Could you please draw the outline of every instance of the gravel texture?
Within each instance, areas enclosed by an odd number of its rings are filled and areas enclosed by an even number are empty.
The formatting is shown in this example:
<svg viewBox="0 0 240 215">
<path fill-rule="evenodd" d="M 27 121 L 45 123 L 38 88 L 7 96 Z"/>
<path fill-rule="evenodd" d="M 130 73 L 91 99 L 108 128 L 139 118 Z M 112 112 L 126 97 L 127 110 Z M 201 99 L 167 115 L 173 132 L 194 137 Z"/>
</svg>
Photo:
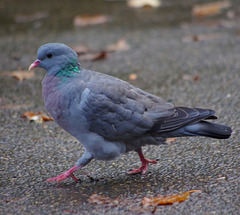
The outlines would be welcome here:
<svg viewBox="0 0 240 215">
<path fill-rule="evenodd" d="M 46 9 L 46 1 L 41 2 L 38 9 L 32 2 L 26 10 L 11 8 L 3 1 L 0 9 L 4 12 L 0 20 L 6 24 L 1 26 L 0 37 L 0 150 L 0 214 L 126 214 L 149 213 L 154 208 L 144 209 L 139 205 L 144 196 L 170 195 L 191 190 L 201 190 L 201 192 L 192 194 L 187 201 L 169 206 L 158 206 L 154 214 L 240 214 L 240 68 L 240 5 L 233 1 L 233 6 L 225 11 L 219 16 L 199 19 L 191 16 L 191 7 L 198 1 L 165 1 L 160 9 L 152 10 L 136 10 L 128 8 L 124 1 L 96 2 L 91 11 L 89 3 L 70 1 L 74 12 L 64 12 L 63 8 L 69 11 L 68 1 L 58 4 L 54 1 L 53 5 Z M 136 153 L 131 152 L 110 162 L 94 161 L 75 174 L 83 182 L 75 184 L 71 179 L 58 183 L 47 183 L 46 179 L 57 175 L 72 167 L 83 152 L 82 145 L 53 122 L 46 122 L 41 124 L 31 123 L 20 117 L 26 111 L 36 112 L 41 111 L 46 112 L 41 96 L 41 81 L 45 72 L 40 69 L 36 69 L 34 78 L 20 81 L 10 76 L 11 71 L 19 69 L 26 70 L 36 57 L 36 52 L 39 46 L 47 42 L 62 42 L 71 46 L 84 45 L 94 50 L 103 50 L 120 39 L 125 39 L 130 46 L 129 50 L 111 54 L 107 59 L 96 61 L 82 61 L 82 67 L 117 76 L 149 92 L 157 95 L 179 106 L 195 106 L 215 109 L 220 123 L 226 124 L 232 127 L 233 131 L 231 138 L 227 140 L 218 140 L 207 138 L 179 138 L 175 141 L 166 145 L 144 147 L 144 153 L 147 158 L 160 160 L 156 165 L 151 165 L 146 176 L 137 175 L 131 176 L 126 174 L 127 170 L 140 166 L 140 162 Z M 94 14 L 101 13 L 111 15 L 111 22 L 102 25 L 79 28 L 72 27 L 73 14 L 85 12 Z M 97 205 L 88 202 L 88 198 L 94 193 L 113 198 L 119 197 L 121 203 L 117 206 Z M 50 15 L 46 18 L 25 23 L 14 23 L 14 16 L 21 14 L 33 14 L 39 11 L 46 11 Z M 133 73 L 138 75 L 136 80 L 128 80 L 128 76 Z M 60 26 L 61 20 L 69 27 Z M 21 9 L 28 4 L 24 0 Z M 18 0 L 11 2 L 17 4 Z"/>
</svg>

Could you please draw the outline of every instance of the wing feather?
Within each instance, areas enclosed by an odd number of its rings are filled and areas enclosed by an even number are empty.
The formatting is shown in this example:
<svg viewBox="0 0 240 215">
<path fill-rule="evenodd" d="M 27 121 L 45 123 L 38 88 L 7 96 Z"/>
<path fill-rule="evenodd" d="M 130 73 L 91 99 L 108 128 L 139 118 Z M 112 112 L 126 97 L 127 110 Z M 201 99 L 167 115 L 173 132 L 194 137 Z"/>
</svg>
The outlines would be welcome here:
<svg viewBox="0 0 240 215">
<path fill-rule="evenodd" d="M 90 130 L 110 140 L 127 139 L 142 135 L 152 128 L 155 122 L 172 115 L 174 112 L 174 108 L 172 104 L 168 103 L 162 99 L 145 92 L 125 82 L 110 76 L 104 75 L 104 77 L 97 77 L 103 74 L 97 73 L 99 74 L 93 77 L 86 85 L 85 91 L 89 93 L 83 93 L 81 104 L 82 113 L 85 117 Z"/>
</svg>

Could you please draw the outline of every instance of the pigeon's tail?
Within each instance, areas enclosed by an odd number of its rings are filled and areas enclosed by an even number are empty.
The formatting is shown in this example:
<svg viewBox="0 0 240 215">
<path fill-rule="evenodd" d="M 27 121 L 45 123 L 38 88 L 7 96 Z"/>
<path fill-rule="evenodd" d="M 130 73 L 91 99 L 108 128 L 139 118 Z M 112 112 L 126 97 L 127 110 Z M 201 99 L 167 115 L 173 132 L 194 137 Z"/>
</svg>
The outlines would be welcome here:
<svg viewBox="0 0 240 215">
<path fill-rule="evenodd" d="M 161 122 L 157 122 L 149 131 L 151 133 L 157 133 L 163 137 L 172 137 L 195 136 L 204 136 L 219 139 L 226 139 L 230 137 L 232 131 L 230 127 L 206 121 L 212 119 L 218 119 L 214 115 L 215 111 L 209 109 L 193 108 L 179 107 L 175 107 L 175 113 L 170 117 Z"/>
<path fill-rule="evenodd" d="M 182 136 L 204 136 L 217 139 L 226 139 L 230 137 L 232 131 L 230 127 L 223 125 L 205 121 L 201 121 L 196 123 L 188 125 L 182 128 L 183 130 Z"/>
</svg>

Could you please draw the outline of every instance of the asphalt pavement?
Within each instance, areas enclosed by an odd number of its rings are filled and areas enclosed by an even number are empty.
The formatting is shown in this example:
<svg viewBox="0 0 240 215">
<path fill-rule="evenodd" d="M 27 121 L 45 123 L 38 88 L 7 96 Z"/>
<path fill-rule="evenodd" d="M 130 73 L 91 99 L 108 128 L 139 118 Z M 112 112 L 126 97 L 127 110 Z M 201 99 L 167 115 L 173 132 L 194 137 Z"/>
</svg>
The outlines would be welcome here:
<svg viewBox="0 0 240 215">
<path fill-rule="evenodd" d="M 0 185 L 0 214 L 147 214 L 156 209 L 155 214 L 240 214 L 240 44 L 240 7 L 237 1 L 232 1 L 232 6 L 216 16 L 199 18 L 191 16 L 191 8 L 198 1 L 165 1 L 159 9 L 135 9 L 127 7 L 125 1 L 93 1 L 95 5 L 89 3 L 73 1 L 71 5 L 73 9 L 72 15 L 67 1 L 58 5 L 57 1 L 53 1 L 53 5 L 48 8 L 45 4 L 29 3 L 29 9 L 24 9 L 25 1 L 17 8 L 18 1 L 13 1 L 12 9 L 4 0 L 0 8 L 4 12 L 0 19 L 3 24 L 0 31 Z M 231 126 L 233 130 L 232 136 L 226 140 L 219 140 L 201 137 L 179 138 L 165 145 L 143 147 L 144 155 L 150 159 L 159 159 L 158 163 L 150 165 L 148 173 L 144 176 L 138 175 L 126 175 L 127 171 L 141 164 L 136 152 L 131 152 L 112 161 L 93 161 L 75 174 L 82 182 L 76 183 L 70 179 L 57 183 L 47 183 L 46 179 L 58 175 L 73 166 L 83 152 L 83 146 L 52 121 L 40 123 L 31 122 L 21 117 L 26 111 L 36 113 L 40 111 L 47 114 L 41 96 L 41 84 L 45 71 L 37 69 L 32 77 L 21 80 L 14 75 L 13 71 L 25 71 L 36 58 L 36 53 L 39 46 L 47 42 L 62 42 L 72 47 L 83 46 L 87 47 L 95 53 L 106 52 L 108 46 L 119 40 L 124 40 L 128 45 L 127 50 L 105 53 L 101 59 L 93 61 L 91 57 L 83 59 L 81 63 L 83 67 L 115 76 L 173 103 L 177 106 L 201 107 L 215 109 L 219 123 Z M 171 205 L 145 208 L 140 205 L 143 197 L 155 197 L 161 195 L 169 195 L 185 192 L 190 190 L 201 190 L 201 192 L 191 194 L 189 200 Z M 81 27 L 72 26 L 73 14 L 84 13 L 107 14 L 111 18 L 106 24 Z M 89 197 L 94 193 L 114 199 L 119 198 L 118 204 L 94 204 L 89 202 Z M 40 11 L 43 17 L 35 16 Z M 28 21 L 19 21 L 19 16 Z M 29 18 L 28 14 L 36 14 Z"/>
</svg>

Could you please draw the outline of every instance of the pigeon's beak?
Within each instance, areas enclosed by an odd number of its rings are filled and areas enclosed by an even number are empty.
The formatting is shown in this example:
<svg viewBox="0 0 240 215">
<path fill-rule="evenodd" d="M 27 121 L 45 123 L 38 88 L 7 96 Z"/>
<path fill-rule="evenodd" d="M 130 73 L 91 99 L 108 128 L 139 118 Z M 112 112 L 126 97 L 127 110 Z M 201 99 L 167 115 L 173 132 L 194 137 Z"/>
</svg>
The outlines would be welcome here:
<svg viewBox="0 0 240 215">
<path fill-rule="evenodd" d="M 38 67 L 38 66 L 41 61 L 37 59 L 37 60 L 30 65 L 28 69 L 29 71 L 37 67 Z"/>
</svg>

